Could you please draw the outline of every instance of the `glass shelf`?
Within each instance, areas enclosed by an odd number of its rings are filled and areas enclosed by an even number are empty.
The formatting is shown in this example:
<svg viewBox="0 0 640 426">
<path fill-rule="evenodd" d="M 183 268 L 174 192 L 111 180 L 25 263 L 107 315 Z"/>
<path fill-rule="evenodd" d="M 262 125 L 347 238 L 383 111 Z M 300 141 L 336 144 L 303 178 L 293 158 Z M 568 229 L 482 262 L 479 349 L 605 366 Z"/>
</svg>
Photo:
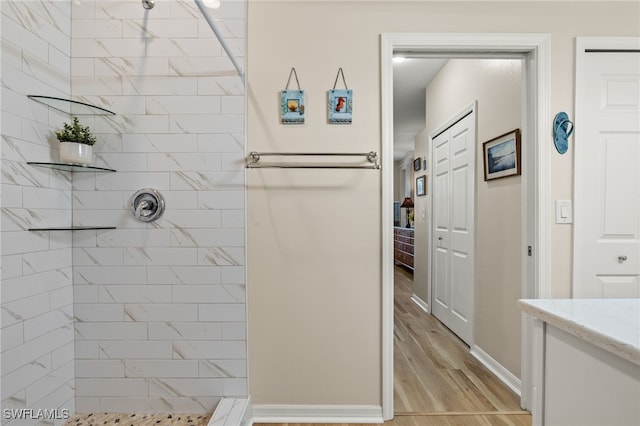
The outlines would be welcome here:
<svg viewBox="0 0 640 426">
<path fill-rule="evenodd" d="M 28 231 L 67 231 L 88 230 L 109 230 L 118 229 L 114 226 L 107 226 L 109 227 L 101 226 L 71 226 L 69 227 L 57 227 L 35 228 L 29 228 Z"/>
<path fill-rule="evenodd" d="M 116 115 L 115 112 L 93 105 L 87 103 L 61 98 L 48 96 L 34 95 L 27 95 L 28 98 L 71 115 Z"/>
<path fill-rule="evenodd" d="M 63 163 L 43 162 L 27 162 L 27 164 L 35 166 L 48 168 L 65 171 L 78 172 L 116 172 L 115 169 L 106 168 L 95 166 Z"/>
</svg>

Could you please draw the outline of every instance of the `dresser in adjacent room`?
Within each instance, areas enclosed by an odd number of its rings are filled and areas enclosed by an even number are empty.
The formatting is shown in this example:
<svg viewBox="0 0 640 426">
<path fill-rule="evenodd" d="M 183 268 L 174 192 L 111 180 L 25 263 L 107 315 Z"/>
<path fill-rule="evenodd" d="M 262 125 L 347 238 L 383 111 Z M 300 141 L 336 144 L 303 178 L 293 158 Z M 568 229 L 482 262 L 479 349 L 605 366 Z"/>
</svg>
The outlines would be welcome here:
<svg viewBox="0 0 640 426">
<path fill-rule="evenodd" d="M 414 269 L 414 229 L 410 228 L 394 227 L 394 259 L 395 263 L 406 267 L 412 270 Z"/>
</svg>

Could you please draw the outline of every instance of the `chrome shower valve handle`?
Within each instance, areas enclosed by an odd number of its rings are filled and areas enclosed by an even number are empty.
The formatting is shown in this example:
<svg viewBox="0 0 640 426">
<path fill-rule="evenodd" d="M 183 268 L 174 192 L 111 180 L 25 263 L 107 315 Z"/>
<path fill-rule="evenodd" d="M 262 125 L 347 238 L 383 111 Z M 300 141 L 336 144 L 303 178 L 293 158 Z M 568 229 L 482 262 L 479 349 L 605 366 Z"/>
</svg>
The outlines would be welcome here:
<svg viewBox="0 0 640 426">
<path fill-rule="evenodd" d="M 146 188 L 138 191 L 131 197 L 130 204 L 133 215 L 135 219 L 141 222 L 152 222 L 160 218 L 164 212 L 165 206 L 165 202 L 163 197 L 157 190 Z"/>
</svg>

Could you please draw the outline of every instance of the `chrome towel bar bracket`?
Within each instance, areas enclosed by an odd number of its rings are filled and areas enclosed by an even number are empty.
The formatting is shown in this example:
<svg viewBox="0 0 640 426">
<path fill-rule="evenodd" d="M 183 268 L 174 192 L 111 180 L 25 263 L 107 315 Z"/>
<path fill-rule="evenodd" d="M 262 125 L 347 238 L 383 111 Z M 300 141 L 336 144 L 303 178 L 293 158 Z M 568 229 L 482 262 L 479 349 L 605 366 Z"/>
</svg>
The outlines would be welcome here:
<svg viewBox="0 0 640 426">
<path fill-rule="evenodd" d="M 246 164 L 246 168 L 289 168 L 312 169 L 380 169 L 379 159 L 377 152 L 372 151 L 367 153 L 294 153 L 286 152 L 282 153 L 272 152 L 261 152 L 251 151 L 247 157 Z M 348 163 L 334 164 L 304 164 L 282 163 L 259 163 L 264 156 L 285 157 L 365 157 L 370 164 L 352 164 Z"/>
</svg>

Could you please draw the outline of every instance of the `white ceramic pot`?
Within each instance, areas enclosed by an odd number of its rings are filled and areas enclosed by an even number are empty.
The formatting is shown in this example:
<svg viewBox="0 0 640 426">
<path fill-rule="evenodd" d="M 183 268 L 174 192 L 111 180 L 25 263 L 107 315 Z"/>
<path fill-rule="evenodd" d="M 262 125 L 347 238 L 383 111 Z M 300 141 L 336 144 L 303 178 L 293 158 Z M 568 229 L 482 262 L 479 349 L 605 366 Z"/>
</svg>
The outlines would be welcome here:
<svg viewBox="0 0 640 426">
<path fill-rule="evenodd" d="M 92 160 L 92 146 L 90 145 L 66 141 L 64 142 L 60 141 L 60 162 L 65 163 L 87 165 L 91 164 Z"/>
</svg>

